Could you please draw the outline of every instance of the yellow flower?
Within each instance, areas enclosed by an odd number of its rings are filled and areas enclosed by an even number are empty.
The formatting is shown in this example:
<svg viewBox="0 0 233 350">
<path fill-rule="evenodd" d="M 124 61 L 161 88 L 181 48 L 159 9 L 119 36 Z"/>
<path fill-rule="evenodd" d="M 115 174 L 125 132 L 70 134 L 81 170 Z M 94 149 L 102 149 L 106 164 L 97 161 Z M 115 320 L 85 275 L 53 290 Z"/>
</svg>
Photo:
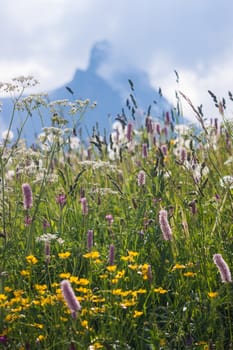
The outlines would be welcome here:
<svg viewBox="0 0 233 350">
<path fill-rule="evenodd" d="M 166 340 L 162 338 L 161 340 L 160 338 L 160 345 L 161 347 L 165 345 L 166 344 Z"/>
<path fill-rule="evenodd" d="M 133 297 L 137 297 L 139 293 L 140 294 L 145 294 L 147 292 L 146 289 L 142 289 L 141 287 L 141 289 L 133 291 L 132 290 L 132 295 Z"/>
<path fill-rule="evenodd" d="M 120 278 L 124 277 L 125 273 L 125 270 L 122 270 L 118 272 L 115 277 L 117 279 L 122 279 Z"/>
<path fill-rule="evenodd" d="M 177 264 L 174 265 L 172 269 L 172 271 L 174 271 L 178 269 L 184 269 L 187 267 L 185 265 L 177 263 Z"/>
<path fill-rule="evenodd" d="M 126 261 L 134 262 L 134 258 L 129 256 L 121 256 L 121 260 Z"/>
<path fill-rule="evenodd" d="M 143 289 L 141 288 L 136 291 L 138 294 L 145 294 L 147 292 L 146 289 Z"/>
<path fill-rule="evenodd" d="M 197 274 L 193 272 L 186 272 L 182 274 L 186 277 L 193 277 Z"/>
<path fill-rule="evenodd" d="M 110 265 L 112 266 L 107 266 L 106 269 L 110 272 L 115 272 L 117 268 L 117 266 L 115 265 Z"/>
<path fill-rule="evenodd" d="M 94 344 L 90 346 L 90 349 L 93 350 L 102 349 L 103 347 L 100 343 L 96 342 Z"/>
<path fill-rule="evenodd" d="M 49 305 L 53 305 L 55 304 L 55 300 L 56 296 L 48 295 L 50 296 L 42 297 L 41 296 L 40 302 L 41 306 Z"/>
<path fill-rule="evenodd" d="M 44 325 L 43 324 L 35 323 L 33 324 L 31 324 L 31 326 L 39 329 L 43 329 Z"/>
<path fill-rule="evenodd" d="M 94 260 L 96 264 L 100 264 L 101 262 L 101 260 L 100 259 L 96 259 Z"/>
<path fill-rule="evenodd" d="M 122 291 L 122 289 L 118 288 L 120 289 L 113 289 L 112 292 L 113 295 L 121 295 Z"/>
<path fill-rule="evenodd" d="M 208 295 L 210 298 L 214 298 L 218 296 L 220 294 L 217 292 L 209 292 Z"/>
<path fill-rule="evenodd" d="M 51 287 L 55 288 L 53 287 L 58 287 L 59 285 L 59 283 L 55 282 L 51 284 Z"/>
<path fill-rule="evenodd" d="M 112 285 L 113 284 L 116 284 L 118 281 L 119 280 L 115 278 L 111 280 Z"/>
<path fill-rule="evenodd" d="M 66 259 L 72 254 L 69 252 L 65 252 L 63 253 L 58 253 L 59 258 L 62 259 Z"/>
<path fill-rule="evenodd" d="M 65 279 L 70 279 L 68 278 L 72 275 L 69 273 L 60 273 L 59 276 L 60 278 Z"/>
<path fill-rule="evenodd" d="M 43 284 L 45 285 L 35 284 L 34 287 L 40 294 L 44 294 L 47 289 L 47 285 Z"/>
<path fill-rule="evenodd" d="M 70 282 L 75 284 L 79 284 L 79 278 L 76 276 L 70 276 L 69 280 Z"/>
<path fill-rule="evenodd" d="M 7 298 L 8 297 L 4 294 L 0 294 L 0 301 L 5 301 Z"/>
<path fill-rule="evenodd" d="M 200 341 L 195 344 L 196 345 L 207 345 L 209 344 L 205 341 Z"/>
<path fill-rule="evenodd" d="M 193 267 L 194 265 L 194 263 L 192 262 L 188 262 L 186 265 L 186 266 Z"/>
<path fill-rule="evenodd" d="M 68 320 L 68 318 L 64 317 L 61 316 L 60 319 L 62 322 L 67 322 Z"/>
<path fill-rule="evenodd" d="M 81 321 L 81 323 L 82 327 L 88 329 L 89 328 L 88 325 L 88 321 L 86 320 L 85 320 Z"/>
<path fill-rule="evenodd" d="M 35 264 L 39 261 L 38 260 L 35 256 L 31 255 L 28 255 L 26 258 L 27 262 L 31 264 Z"/>
<path fill-rule="evenodd" d="M 84 278 L 80 278 L 78 282 L 79 285 L 84 286 L 88 285 L 89 284 L 89 280 Z"/>
<path fill-rule="evenodd" d="M 13 289 L 7 286 L 5 288 L 4 286 L 4 291 L 7 292 L 11 292 L 12 290 Z"/>
<path fill-rule="evenodd" d="M 123 256 L 122 255 L 121 260 L 126 261 L 134 262 L 135 260 L 133 259 L 139 255 L 139 254 L 138 252 L 130 251 L 128 251 L 128 256 Z"/>
<path fill-rule="evenodd" d="M 39 335 L 37 338 L 37 342 L 40 342 L 44 340 L 45 338 L 45 336 L 43 335 Z"/>
<path fill-rule="evenodd" d="M 173 145 L 176 143 L 175 139 L 170 139 L 170 144 Z"/>
<path fill-rule="evenodd" d="M 20 301 L 21 305 L 25 307 L 29 307 L 30 305 L 29 304 L 30 300 L 27 296 L 26 298 L 20 298 Z"/>
<path fill-rule="evenodd" d="M 21 312 L 22 311 L 22 307 L 20 305 L 19 307 L 11 309 L 11 312 L 16 313 L 17 312 Z"/>
<path fill-rule="evenodd" d="M 167 156 L 166 154 L 164 157 L 164 162 L 168 162 L 169 158 L 168 154 Z"/>
<path fill-rule="evenodd" d="M 78 287 L 80 288 L 76 288 L 75 290 L 81 293 L 87 294 L 87 293 L 91 294 L 91 289 L 90 289 L 83 287 Z"/>
<path fill-rule="evenodd" d="M 134 251 L 128 251 L 128 255 L 131 256 L 135 257 L 139 255 L 139 253 Z"/>
<path fill-rule="evenodd" d="M 139 268 L 142 270 L 137 272 L 140 274 L 142 274 L 144 280 L 148 280 L 148 270 L 150 265 L 146 263 L 144 264 L 139 266 Z"/>
<path fill-rule="evenodd" d="M 169 292 L 161 287 L 158 288 L 156 288 L 155 287 L 154 292 L 161 294 L 165 294 Z"/>
<path fill-rule="evenodd" d="M 98 303 L 105 302 L 105 298 L 102 298 L 95 295 L 94 295 L 90 297 L 90 300 L 94 303 Z"/>
<path fill-rule="evenodd" d="M 137 302 L 133 299 L 129 300 L 123 300 L 122 304 L 121 302 L 120 305 L 123 309 L 125 309 L 130 306 L 134 306 L 136 303 Z"/>
<path fill-rule="evenodd" d="M 21 317 L 24 317 L 24 315 L 9 314 L 7 316 L 6 314 L 5 320 L 6 322 L 10 322 L 10 323 L 15 321 L 17 319 Z"/>
<path fill-rule="evenodd" d="M 21 270 L 20 272 L 21 276 L 29 276 L 30 275 L 30 271 L 28 270 Z"/>
<path fill-rule="evenodd" d="M 135 310 L 133 316 L 133 318 L 136 318 L 141 316 L 142 315 L 144 314 L 142 313 L 144 312 Z"/>
<path fill-rule="evenodd" d="M 128 267 L 132 270 L 136 270 L 138 267 L 138 265 L 136 264 L 129 264 Z"/>
<path fill-rule="evenodd" d="M 25 293 L 24 292 L 23 290 L 15 290 L 13 293 L 16 298 L 19 297 L 21 298 L 21 295 Z"/>
<path fill-rule="evenodd" d="M 83 255 L 84 258 L 97 259 L 100 257 L 100 253 L 97 251 L 94 251 L 87 253 Z"/>
<path fill-rule="evenodd" d="M 139 266 L 141 270 L 147 272 L 148 270 L 148 268 L 150 265 L 146 263 L 144 264 Z"/>
</svg>

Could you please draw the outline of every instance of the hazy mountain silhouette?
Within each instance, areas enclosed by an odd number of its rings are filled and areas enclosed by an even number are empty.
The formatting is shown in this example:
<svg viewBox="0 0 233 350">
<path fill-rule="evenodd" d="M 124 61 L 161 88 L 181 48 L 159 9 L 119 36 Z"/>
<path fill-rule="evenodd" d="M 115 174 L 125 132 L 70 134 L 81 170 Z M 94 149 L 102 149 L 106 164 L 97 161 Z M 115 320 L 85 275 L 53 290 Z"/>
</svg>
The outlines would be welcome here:
<svg viewBox="0 0 233 350">
<path fill-rule="evenodd" d="M 71 100 L 80 99 L 90 99 L 91 102 L 96 101 L 98 105 L 92 110 L 88 110 L 82 122 L 81 127 L 84 133 L 88 133 L 91 135 L 93 127 L 98 124 L 101 135 L 105 131 L 109 131 L 112 123 L 117 115 L 121 115 L 122 111 L 132 119 L 132 114 L 136 119 L 143 118 L 143 114 L 147 113 L 150 104 L 154 115 L 160 117 L 166 111 L 171 109 L 169 103 L 156 91 L 150 86 L 148 77 L 144 72 L 136 71 L 132 71 L 125 73 L 119 73 L 115 79 L 116 84 L 111 84 L 101 77 L 98 73 L 99 67 L 105 62 L 108 52 L 108 45 L 104 42 L 96 44 L 91 51 L 89 64 L 86 70 L 77 70 L 72 80 L 63 86 L 50 92 L 49 93 L 49 100 L 67 99 Z M 35 135 L 41 132 L 41 122 L 39 116 L 33 115 L 27 124 L 24 129 L 23 136 L 27 140 L 29 144 L 35 139 Z M 12 105 L 9 99 L 3 99 L 3 108 L 4 121 L 9 122 L 10 110 L 12 109 Z M 17 113 L 12 130 L 16 132 L 23 120 L 23 116 Z M 50 117 L 45 109 L 43 118 L 45 121 L 45 126 L 51 126 Z M 129 81 L 133 82 L 134 87 L 130 86 Z"/>
</svg>

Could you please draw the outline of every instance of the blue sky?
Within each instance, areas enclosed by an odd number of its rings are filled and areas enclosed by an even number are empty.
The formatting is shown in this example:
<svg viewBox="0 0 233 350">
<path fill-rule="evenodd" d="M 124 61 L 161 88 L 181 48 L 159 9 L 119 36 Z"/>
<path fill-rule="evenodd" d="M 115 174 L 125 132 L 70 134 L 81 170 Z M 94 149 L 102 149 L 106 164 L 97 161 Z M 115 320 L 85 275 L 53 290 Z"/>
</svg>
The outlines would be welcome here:
<svg viewBox="0 0 233 350">
<path fill-rule="evenodd" d="M 33 74 L 40 82 L 39 90 L 46 91 L 56 88 L 69 81 L 77 68 L 83 69 L 87 68 L 90 51 L 95 43 L 106 39 L 110 45 L 108 57 L 100 68 L 98 73 L 114 86 L 117 74 L 133 68 L 143 70 L 148 74 L 151 84 L 156 88 L 161 86 L 164 94 L 170 101 L 174 102 L 174 91 L 177 87 L 174 70 L 178 71 L 180 78 L 180 89 L 188 95 L 195 105 L 203 104 L 207 113 L 215 113 L 215 110 L 210 108 L 211 101 L 206 90 L 211 89 L 219 98 L 226 97 L 228 90 L 233 91 L 233 23 L 232 18 L 233 4 L 231 0 L 117 0 L 5 0 L 1 1 L 0 23 L 0 41 L 1 45 L 0 66 L 0 81 L 6 81 L 15 76 Z"/>
</svg>

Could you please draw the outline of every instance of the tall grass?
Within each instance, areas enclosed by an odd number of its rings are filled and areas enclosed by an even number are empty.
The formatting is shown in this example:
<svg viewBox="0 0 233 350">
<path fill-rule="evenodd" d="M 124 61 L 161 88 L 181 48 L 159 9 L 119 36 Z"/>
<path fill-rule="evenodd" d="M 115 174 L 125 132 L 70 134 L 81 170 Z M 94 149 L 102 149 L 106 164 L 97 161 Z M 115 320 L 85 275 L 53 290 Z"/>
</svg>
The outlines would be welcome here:
<svg viewBox="0 0 233 350">
<path fill-rule="evenodd" d="M 119 117 L 109 138 L 103 137 L 95 129 L 89 142 L 83 142 L 77 136 L 77 128 L 80 120 L 91 105 L 89 101 L 59 101 L 50 103 L 42 96 L 35 95 L 25 98 L 21 93 L 24 88 L 21 80 L 17 82 L 17 89 L 23 88 L 13 100 L 13 118 L 18 107 L 29 114 L 24 118 L 35 118 L 34 113 L 37 109 L 43 122 L 41 107 L 51 110 L 51 125 L 45 127 L 33 146 L 27 146 L 21 138 L 21 131 L 12 141 L 10 127 L 2 142 L 0 163 L 1 185 L 0 217 L 1 221 L 0 250 L 0 348 L 5 349 L 203 349 L 231 349 L 233 340 L 233 292 L 230 272 L 233 260 L 232 191 L 233 186 L 232 125 L 225 117 L 227 111 L 220 101 L 217 106 L 220 111 L 221 121 L 207 125 L 200 109 L 195 109 L 201 121 L 199 130 L 180 125 L 177 110 L 165 114 L 163 121 L 157 122 L 154 116 L 149 113 L 139 128 L 135 128 L 134 115 Z M 219 266 L 214 259 L 215 254 L 221 254 L 224 263 Z M 68 113 L 72 115 L 73 125 L 68 124 Z M 222 279 L 226 270 L 228 279 Z M 25 185 L 28 191 L 25 195 Z"/>
</svg>

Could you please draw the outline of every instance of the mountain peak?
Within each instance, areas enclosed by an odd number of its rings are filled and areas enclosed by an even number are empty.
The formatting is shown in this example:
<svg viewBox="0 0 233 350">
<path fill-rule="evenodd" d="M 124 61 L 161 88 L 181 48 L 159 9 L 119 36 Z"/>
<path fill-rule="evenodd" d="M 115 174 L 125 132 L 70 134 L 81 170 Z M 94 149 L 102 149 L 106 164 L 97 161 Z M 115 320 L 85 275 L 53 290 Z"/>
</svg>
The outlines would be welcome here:
<svg viewBox="0 0 233 350">
<path fill-rule="evenodd" d="M 157 119 L 163 112 L 171 109 L 171 107 L 165 99 L 156 91 L 150 86 L 148 77 L 146 73 L 142 71 L 133 71 L 128 73 L 120 73 L 116 76 L 117 86 L 115 86 L 98 74 L 98 69 L 108 58 L 110 47 L 106 40 L 95 44 L 91 50 L 90 55 L 89 64 L 86 70 L 82 70 L 78 69 L 75 73 L 72 81 L 68 82 L 63 86 L 50 92 L 49 97 L 49 101 L 66 99 L 73 100 L 81 99 L 82 100 L 90 99 L 91 102 L 97 102 L 97 106 L 92 110 L 87 110 L 80 126 L 83 130 L 88 130 L 90 134 L 92 129 L 97 123 L 101 133 L 105 130 L 109 132 L 116 116 L 122 113 L 122 107 L 128 113 L 130 119 L 132 110 L 126 106 L 126 101 L 127 97 L 133 94 L 136 99 L 139 113 L 142 118 L 148 109 L 149 105 L 152 105 L 151 111 Z M 29 143 L 34 141 L 33 133 L 35 135 L 41 132 L 41 125 L 39 116 L 33 115 L 30 122 L 25 126 L 23 135 Z M 5 105 L 4 120 L 7 124 L 9 118 L 6 117 L 11 113 L 11 106 L 10 99 L 4 99 L 3 104 Z M 45 108 L 43 117 L 45 126 L 51 125 L 51 116 Z M 19 121 L 23 119 L 21 114 L 20 118 L 15 118 L 13 131 L 20 128 Z M 129 84 L 129 78 L 135 86 L 135 91 L 132 91 Z"/>
</svg>

